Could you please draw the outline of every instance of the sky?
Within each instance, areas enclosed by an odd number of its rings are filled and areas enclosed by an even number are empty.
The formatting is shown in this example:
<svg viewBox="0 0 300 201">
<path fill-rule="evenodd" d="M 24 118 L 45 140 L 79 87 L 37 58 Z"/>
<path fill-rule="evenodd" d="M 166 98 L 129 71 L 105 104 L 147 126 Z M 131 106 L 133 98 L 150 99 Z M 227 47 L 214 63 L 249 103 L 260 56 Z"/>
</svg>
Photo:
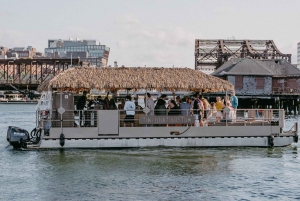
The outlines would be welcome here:
<svg viewBox="0 0 300 201">
<path fill-rule="evenodd" d="M 185 67 L 194 68 L 194 55 L 195 39 L 229 39 L 227 38 L 258 40 L 273 40 L 280 51 L 285 54 L 292 54 L 292 63 L 297 63 L 297 44 L 300 40 L 300 0 L 291 0 L 287 1 L 277 0 L 148 0 L 53 0 L 49 1 L 43 0 L 0 0 L 0 45 L 11 48 L 32 46 L 41 52 L 47 47 L 47 39 L 67 39 L 71 38 L 90 39 L 97 39 L 102 44 L 110 47 L 110 53 L 108 64 L 113 66 L 114 61 L 117 61 L 119 66 L 125 66 L 172 67 Z"/>
</svg>

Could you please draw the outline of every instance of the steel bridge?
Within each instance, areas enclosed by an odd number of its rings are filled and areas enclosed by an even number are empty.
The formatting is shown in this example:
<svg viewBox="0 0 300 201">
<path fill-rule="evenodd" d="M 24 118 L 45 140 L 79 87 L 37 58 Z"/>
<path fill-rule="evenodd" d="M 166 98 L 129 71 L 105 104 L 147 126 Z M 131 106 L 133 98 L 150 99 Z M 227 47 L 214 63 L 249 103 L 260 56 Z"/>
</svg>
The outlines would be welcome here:
<svg viewBox="0 0 300 201">
<path fill-rule="evenodd" d="M 243 58 L 248 57 L 256 59 L 284 59 L 291 63 L 291 54 L 284 54 L 279 51 L 275 44 L 273 40 L 211 40 L 195 39 L 195 69 L 212 68 L 216 69 L 232 58 Z"/>
<path fill-rule="evenodd" d="M 0 59 L 0 89 L 5 90 L 12 90 L 16 89 L 21 90 L 27 89 L 28 90 L 35 90 L 38 86 L 40 84 L 44 81 L 50 79 L 59 73 L 69 68 L 71 64 L 76 65 L 83 65 L 79 58 L 69 59 L 55 59 L 49 58 L 37 59 L 26 58 L 22 59 Z"/>
</svg>

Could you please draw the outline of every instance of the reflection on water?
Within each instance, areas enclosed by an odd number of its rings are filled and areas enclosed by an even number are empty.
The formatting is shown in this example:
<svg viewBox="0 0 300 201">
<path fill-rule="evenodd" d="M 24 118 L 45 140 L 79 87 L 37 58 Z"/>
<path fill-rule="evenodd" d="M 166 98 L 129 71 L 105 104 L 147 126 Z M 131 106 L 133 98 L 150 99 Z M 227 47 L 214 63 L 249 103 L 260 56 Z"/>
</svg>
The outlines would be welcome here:
<svg viewBox="0 0 300 201">
<path fill-rule="evenodd" d="M 62 149 L 52 150 L 22 151 L 14 150 L 6 143 L 6 130 L 8 125 L 17 125 L 28 130 L 34 128 L 34 105 L 12 105 L 8 108 L 0 104 L 0 155 L 1 159 L 0 168 L 0 200 L 227 200 L 263 200 L 267 199 L 288 200 L 300 198 L 299 184 L 300 178 L 300 161 L 298 155 L 299 144 L 281 148 L 151 148 L 117 149 L 74 149 L 66 150 Z M 287 128 L 292 126 L 294 120 L 287 120 Z"/>
</svg>

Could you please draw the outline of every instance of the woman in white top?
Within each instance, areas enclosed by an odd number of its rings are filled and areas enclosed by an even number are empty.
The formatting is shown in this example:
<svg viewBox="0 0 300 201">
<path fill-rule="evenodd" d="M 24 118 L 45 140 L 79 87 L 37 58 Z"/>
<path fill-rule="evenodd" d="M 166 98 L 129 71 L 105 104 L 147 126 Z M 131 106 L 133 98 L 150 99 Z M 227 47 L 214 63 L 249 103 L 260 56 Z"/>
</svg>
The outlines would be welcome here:
<svg viewBox="0 0 300 201">
<path fill-rule="evenodd" d="M 231 108 L 231 104 L 230 102 L 226 102 L 226 106 L 223 110 L 223 113 L 224 119 L 221 120 L 221 122 L 232 122 L 234 115 L 234 111 L 232 107 Z"/>
<path fill-rule="evenodd" d="M 132 128 L 134 124 L 135 107 L 136 107 L 134 103 L 134 102 L 131 101 L 131 96 L 127 95 L 129 96 L 126 96 L 126 101 L 124 107 L 125 112 L 126 110 L 126 115 L 124 121 L 124 127 L 126 127 L 126 123 L 131 123 Z"/>
</svg>

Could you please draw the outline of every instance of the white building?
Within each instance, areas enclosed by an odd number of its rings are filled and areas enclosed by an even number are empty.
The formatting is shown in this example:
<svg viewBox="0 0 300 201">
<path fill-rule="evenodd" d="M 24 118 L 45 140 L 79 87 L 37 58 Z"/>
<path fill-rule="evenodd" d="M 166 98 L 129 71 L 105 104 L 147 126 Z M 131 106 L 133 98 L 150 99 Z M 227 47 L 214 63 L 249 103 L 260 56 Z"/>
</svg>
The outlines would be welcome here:
<svg viewBox="0 0 300 201">
<path fill-rule="evenodd" d="M 297 45 L 297 68 L 299 68 L 300 70 L 300 41 Z"/>
</svg>

